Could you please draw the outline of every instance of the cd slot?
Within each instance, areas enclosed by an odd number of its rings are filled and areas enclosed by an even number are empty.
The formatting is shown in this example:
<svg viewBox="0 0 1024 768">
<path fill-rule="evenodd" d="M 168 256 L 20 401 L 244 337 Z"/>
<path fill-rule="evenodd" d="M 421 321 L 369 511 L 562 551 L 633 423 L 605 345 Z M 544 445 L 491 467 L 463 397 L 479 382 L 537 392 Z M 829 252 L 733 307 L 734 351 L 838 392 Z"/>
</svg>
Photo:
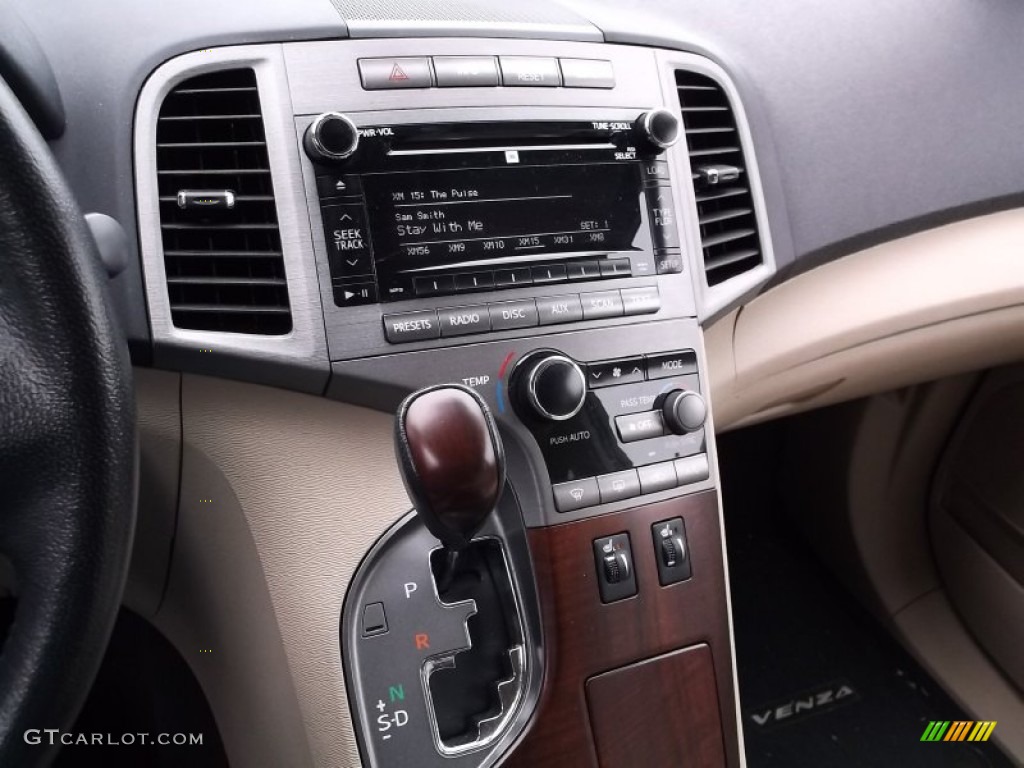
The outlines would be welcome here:
<svg viewBox="0 0 1024 768">
<path fill-rule="evenodd" d="M 617 148 L 613 132 L 596 128 L 591 124 L 556 125 L 540 124 L 505 124 L 481 123 L 472 124 L 420 126 L 395 132 L 388 143 L 388 154 L 392 156 L 473 153 L 498 151 L 589 150 L 607 150 Z"/>
<path fill-rule="evenodd" d="M 515 145 L 500 142 L 479 144 L 472 146 L 442 146 L 438 147 L 424 146 L 415 148 L 399 149 L 392 149 L 387 153 L 391 156 L 444 155 L 510 151 L 564 151 L 568 150 L 581 151 L 615 150 L 615 145 L 610 142 L 580 143 L 571 143 L 555 142 L 548 144 Z"/>
</svg>

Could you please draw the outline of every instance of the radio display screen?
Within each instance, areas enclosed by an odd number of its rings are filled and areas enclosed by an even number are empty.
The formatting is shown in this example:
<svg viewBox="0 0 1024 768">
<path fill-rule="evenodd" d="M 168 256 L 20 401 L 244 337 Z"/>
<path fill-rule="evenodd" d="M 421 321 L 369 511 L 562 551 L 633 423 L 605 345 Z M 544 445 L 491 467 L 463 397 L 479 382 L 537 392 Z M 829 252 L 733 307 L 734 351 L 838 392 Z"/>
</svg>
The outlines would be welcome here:
<svg viewBox="0 0 1024 768">
<path fill-rule="evenodd" d="M 515 263 L 547 254 L 605 253 L 635 250 L 634 242 L 642 225 L 640 172 L 637 163 L 596 162 L 587 164 L 506 166 L 366 174 L 362 178 L 377 279 L 385 287 L 402 275 L 429 274 L 431 268 L 469 268 Z"/>
</svg>

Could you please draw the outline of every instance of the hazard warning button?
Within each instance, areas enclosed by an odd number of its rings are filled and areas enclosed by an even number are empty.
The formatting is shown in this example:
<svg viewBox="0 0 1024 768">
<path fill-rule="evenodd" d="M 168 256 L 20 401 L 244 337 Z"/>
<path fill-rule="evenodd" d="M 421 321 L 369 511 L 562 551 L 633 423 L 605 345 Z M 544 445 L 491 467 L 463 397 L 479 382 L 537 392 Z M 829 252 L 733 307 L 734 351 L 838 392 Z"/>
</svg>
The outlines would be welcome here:
<svg viewBox="0 0 1024 768">
<path fill-rule="evenodd" d="M 429 88 L 433 85 L 431 68 L 428 57 L 405 57 L 403 58 L 382 58 L 360 59 L 358 63 L 363 89 L 370 90 L 413 88 Z"/>
</svg>

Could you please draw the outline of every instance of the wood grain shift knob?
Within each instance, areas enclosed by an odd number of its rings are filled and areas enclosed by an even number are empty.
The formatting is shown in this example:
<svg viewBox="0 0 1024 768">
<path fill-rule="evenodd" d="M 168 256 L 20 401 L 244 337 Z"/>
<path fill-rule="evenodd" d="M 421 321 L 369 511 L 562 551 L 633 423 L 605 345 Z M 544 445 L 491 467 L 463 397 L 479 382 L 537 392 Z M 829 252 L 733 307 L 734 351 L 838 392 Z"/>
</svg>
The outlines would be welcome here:
<svg viewBox="0 0 1024 768">
<path fill-rule="evenodd" d="M 399 407 L 396 420 L 396 451 L 406 488 L 428 530 L 450 549 L 458 550 L 465 547 L 496 507 L 505 483 L 505 456 L 496 425 L 487 405 L 476 392 L 460 385 L 441 385 L 420 390 L 407 397 Z"/>
</svg>

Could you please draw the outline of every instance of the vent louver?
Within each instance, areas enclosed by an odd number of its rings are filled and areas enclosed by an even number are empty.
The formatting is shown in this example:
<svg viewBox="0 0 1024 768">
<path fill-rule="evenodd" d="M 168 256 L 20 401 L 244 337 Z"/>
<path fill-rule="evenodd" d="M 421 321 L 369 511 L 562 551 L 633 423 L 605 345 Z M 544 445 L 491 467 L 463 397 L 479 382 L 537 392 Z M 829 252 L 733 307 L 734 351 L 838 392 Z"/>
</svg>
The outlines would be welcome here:
<svg viewBox="0 0 1024 768">
<path fill-rule="evenodd" d="M 157 126 L 157 167 L 161 229 L 168 291 L 173 324 L 178 328 L 269 335 L 287 334 L 292 326 L 285 272 L 256 78 L 252 69 L 233 69 L 192 77 L 169 92 L 162 105 Z"/>
<path fill-rule="evenodd" d="M 763 260 L 750 182 L 733 110 L 723 89 L 715 80 L 700 74 L 679 70 L 675 75 L 693 176 L 706 279 L 709 286 L 716 285 L 762 265 Z"/>
</svg>

